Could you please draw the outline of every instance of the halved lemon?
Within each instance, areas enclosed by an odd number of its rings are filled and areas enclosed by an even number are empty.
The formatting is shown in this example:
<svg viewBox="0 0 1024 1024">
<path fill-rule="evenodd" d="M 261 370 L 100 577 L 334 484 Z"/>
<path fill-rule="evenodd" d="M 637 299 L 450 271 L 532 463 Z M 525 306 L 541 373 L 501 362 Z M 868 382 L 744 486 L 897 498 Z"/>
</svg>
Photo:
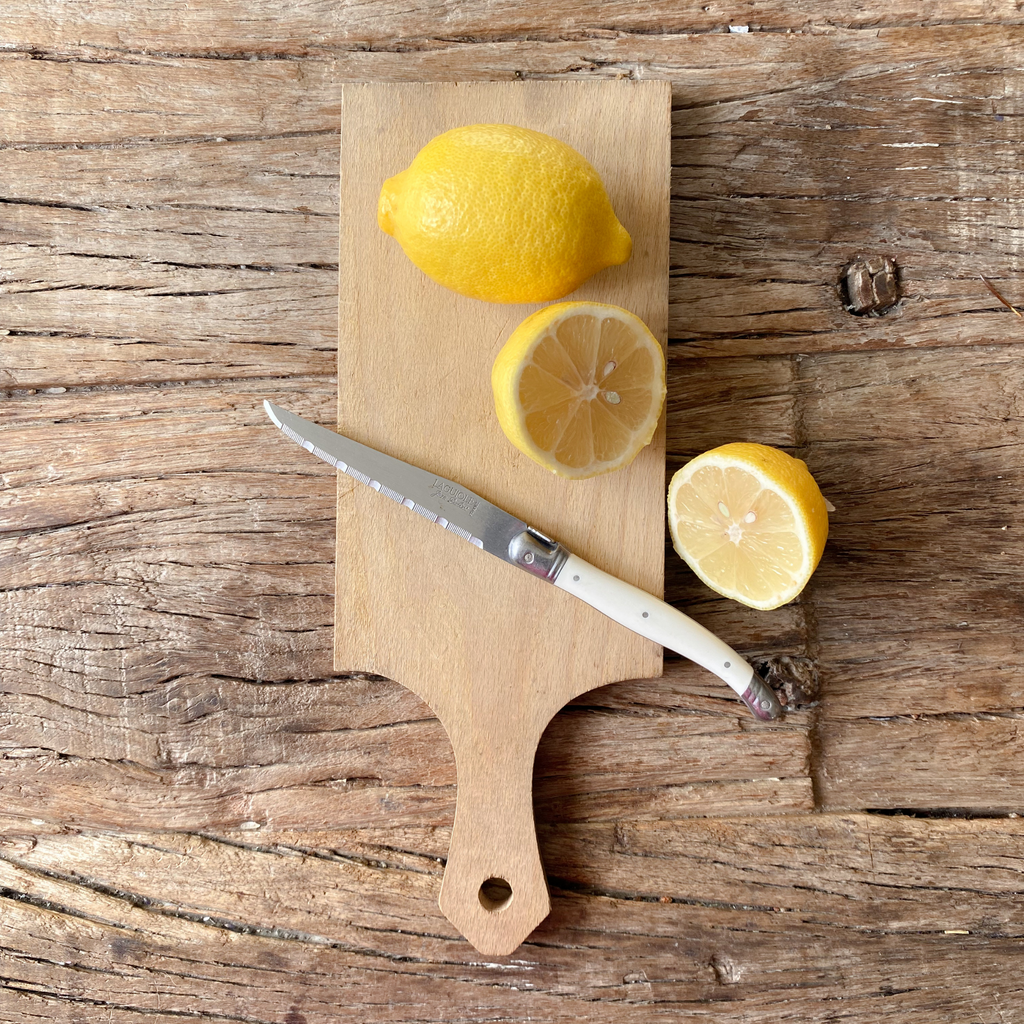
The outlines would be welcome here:
<svg viewBox="0 0 1024 1024">
<path fill-rule="evenodd" d="M 492 384 L 497 418 L 506 436 L 514 445 L 544 467 L 561 476 L 578 479 L 591 477 L 625 467 L 654 436 L 664 403 L 666 388 L 665 354 L 661 344 L 637 316 L 617 306 L 588 302 L 567 302 L 545 307 L 524 320 L 508 339 L 492 366 Z"/>
<path fill-rule="evenodd" d="M 668 520 L 674 548 L 706 585 L 720 594 L 756 609 L 770 610 L 792 601 L 804 588 L 819 563 L 828 532 L 828 506 L 805 463 L 780 450 L 765 445 L 741 442 L 724 445 L 696 457 L 675 473 L 668 489 Z"/>
</svg>

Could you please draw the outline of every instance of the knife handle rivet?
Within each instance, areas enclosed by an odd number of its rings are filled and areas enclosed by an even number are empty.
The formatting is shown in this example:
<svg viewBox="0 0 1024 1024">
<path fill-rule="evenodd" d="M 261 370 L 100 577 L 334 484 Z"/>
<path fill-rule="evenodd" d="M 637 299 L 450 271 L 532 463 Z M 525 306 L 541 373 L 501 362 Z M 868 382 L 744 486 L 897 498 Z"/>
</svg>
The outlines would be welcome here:
<svg viewBox="0 0 1024 1024">
<path fill-rule="evenodd" d="M 523 561 L 527 564 L 532 564 L 534 561 L 534 554 L 528 550 L 523 556 Z"/>
<path fill-rule="evenodd" d="M 642 613 L 642 617 L 644 618 L 648 618 L 649 616 L 649 612 L 645 611 Z"/>
<path fill-rule="evenodd" d="M 579 582 L 580 578 L 580 576 L 578 575 L 574 575 L 573 577 L 573 581 L 575 582 Z"/>
</svg>

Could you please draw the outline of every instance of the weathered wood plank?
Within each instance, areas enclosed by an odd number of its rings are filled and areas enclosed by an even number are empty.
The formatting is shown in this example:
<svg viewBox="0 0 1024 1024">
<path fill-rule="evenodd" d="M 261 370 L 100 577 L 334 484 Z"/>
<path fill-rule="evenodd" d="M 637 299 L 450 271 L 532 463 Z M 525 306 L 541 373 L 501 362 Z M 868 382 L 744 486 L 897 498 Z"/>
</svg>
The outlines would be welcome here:
<svg viewBox="0 0 1024 1024">
<path fill-rule="evenodd" d="M 698 452 L 732 440 L 754 440 L 787 448 L 807 459 L 825 494 L 835 503 L 826 553 L 803 604 L 815 623 L 807 637 L 825 677 L 828 714 L 842 717 L 918 713 L 1008 711 L 1023 705 L 1015 665 L 1020 655 L 1020 594 L 1015 571 L 1021 555 L 1017 516 L 1021 479 L 1022 414 L 1019 396 L 1024 387 L 1016 345 L 949 350 L 875 352 L 867 359 L 855 353 L 774 359 L 672 360 L 668 444 L 672 468 Z M 669 553 L 669 594 L 684 604 L 701 592 Z M 751 620 L 775 616 L 748 613 Z M 731 627 L 742 634 L 745 622 Z"/>
<path fill-rule="evenodd" d="M 292 225 L 289 240 L 302 230 L 309 244 L 338 233 L 338 124 L 325 116 L 321 131 L 311 134 L 173 143 L 158 136 L 149 144 L 63 145 L 51 148 L 4 146 L 4 186 L 6 205 L 3 227 L 17 241 L 36 240 L 41 232 L 49 231 L 55 243 L 67 236 L 96 250 L 91 254 L 142 257 L 176 250 L 181 256 L 205 252 L 190 246 L 244 245 L 243 230 L 254 246 L 276 245 L 270 226 Z M 217 74 L 217 65 L 203 63 L 193 72 L 213 104 L 252 111 L 244 96 Z M 247 249 L 240 260 L 228 249 L 211 251 L 209 263 L 259 263 Z M 104 221 L 87 219 L 90 214 L 122 218 L 112 231 L 92 230 Z M 180 238 L 194 220 L 209 230 Z M 337 259 L 336 246 L 319 262 L 334 263 Z M 159 119 L 155 116 L 151 127 L 159 130 Z"/>
<path fill-rule="evenodd" d="M 824 40 L 837 74 L 802 91 L 773 89 L 779 69 L 768 60 L 760 70 L 713 53 L 717 74 L 748 76 L 739 98 L 686 106 L 675 113 L 676 185 L 671 332 L 698 355 L 1000 342 L 1016 324 L 980 280 L 986 274 L 1014 299 L 1022 232 L 1019 205 L 916 200 L 1007 199 L 1002 186 L 1020 148 L 1019 90 L 1007 87 L 1017 73 L 1006 66 L 1007 37 L 998 30 L 980 27 L 971 38 L 986 56 L 956 73 L 935 73 L 934 60 L 951 60 L 949 32 L 935 29 L 925 35 L 940 51 L 927 62 L 846 64 L 847 37 Z M 10 150 L 12 215 L 5 225 L 5 239 L 30 247 L 8 251 L 11 329 L 31 336 L 48 333 L 75 339 L 76 365 L 90 365 L 96 381 L 139 365 L 137 379 L 155 379 L 164 360 L 189 362 L 189 349 L 160 331 L 167 304 L 186 323 L 199 317 L 215 338 L 236 331 L 241 313 L 231 299 L 269 291 L 267 309 L 327 307 L 323 287 L 306 272 L 281 289 L 247 271 L 332 266 L 336 238 L 323 198 L 337 190 L 332 174 L 336 105 L 326 100 L 308 115 L 310 135 L 295 137 L 295 109 L 348 74 L 342 65 L 313 83 L 274 62 L 191 61 L 86 66 L 104 88 L 78 82 L 93 109 L 85 136 L 57 108 L 32 107 L 44 121 L 33 127 L 16 104 L 7 110 L 5 135 L 17 146 L 84 145 L 116 148 Z M 864 250 L 889 252 L 898 260 L 905 299 L 894 315 L 881 319 L 851 317 L 842 311 L 835 286 L 842 266 Z M 13 96 L 68 95 L 67 63 L 2 61 Z M 54 274 L 52 255 L 64 253 L 56 286 L 81 290 L 78 331 L 61 314 L 63 296 L 18 286 Z M 46 380 L 47 351 L 36 362 L 17 340 L 8 342 L 15 382 Z M 164 73 L 185 83 L 169 107 L 142 107 L 137 100 Z M 698 47 L 747 45 L 746 41 L 699 36 L 672 42 L 677 56 Z M 171 276 L 195 301 L 155 302 L 143 290 L 166 288 Z M 177 108 L 194 130 L 167 161 Z M 909 47 L 909 37 L 898 33 L 863 45 L 886 46 L 894 59 Z M 326 320 L 294 323 L 294 330 L 325 336 Z M 77 256 L 128 256 L 131 260 L 106 267 Z M 63 210 L 19 204 L 21 199 L 77 207 Z M 253 106 L 253 90 L 273 96 L 268 106 Z M 260 334 L 262 320 L 256 316 L 241 329 Z M 900 118 L 889 117 L 884 104 L 900 104 Z M 156 343 L 150 357 L 133 342 Z M 96 291 L 124 286 L 126 297 Z M 29 170 L 38 158 L 44 171 L 37 179 Z M 909 171 L 906 153 L 923 154 Z M 230 143 L 211 140 L 242 131 Z M 756 45 L 778 46 L 768 34 Z"/>
<path fill-rule="evenodd" d="M 663 35 L 729 32 L 729 27 L 833 34 L 844 29 L 874 30 L 894 26 L 963 25 L 969 28 L 980 22 L 1012 24 L 1020 21 L 1019 7 L 1010 0 L 949 0 L 940 9 L 924 9 L 918 3 L 867 0 L 846 11 L 819 0 L 797 0 L 782 7 L 762 0 L 729 0 L 711 5 L 655 0 L 641 4 L 595 0 L 539 7 L 528 0 L 469 0 L 432 0 L 400 9 L 385 0 L 340 4 L 325 8 L 311 0 L 284 3 L 279 0 L 252 0 L 242 18 L 230 0 L 208 0 L 199 6 L 178 0 L 134 4 L 129 8 L 110 0 L 90 4 L 88 13 L 62 9 L 60 19 L 43 17 L 33 0 L 11 0 L 5 15 L 5 30 L 11 48 L 25 52 L 50 51 L 60 54 L 80 54 L 98 50 L 112 56 L 187 53 L 226 57 L 240 54 L 310 56 L 361 45 L 406 50 L 416 44 L 437 47 L 509 39 L 600 39 L 630 34 Z"/>
<path fill-rule="evenodd" d="M 336 269 L 311 267 L 280 270 L 176 266 L 173 262 L 152 263 L 128 259 L 47 255 L 42 257 L 30 249 L 24 259 L 16 245 L 5 255 L 5 328 L 14 334 L 3 339 L 13 361 L 24 344 L 19 336 L 55 335 L 84 348 L 63 380 L 47 362 L 45 344 L 41 363 L 21 358 L 5 374 L 5 387 L 45 383 L 59 386 L 86 378 L 86 383 L 120 383 L 120 364 L 142 364 L 124 375 L 129 380 L 175 380 L 244 375 L 287 377 L 302 373 L 332 373 L 336 360 Z M 92 372 L 72 369 L 83 363 L 94 363 Z M 78 293 L 70 304 L 67 291 Z"/>
<path fill-rule="evenodd" d="M 454 772 L 448 741 L 425 707 L 398 686 L 331 676 L 335 474 L 317 462 L 295 467 L 257 404 L 266 393 L 308 417 L 329 419 L 333 385 L 306 377 L 164 388 L 88 389 L 7 399 L 9 452 L 4 465 L 6 535 L 0 542 L 4 610 L 0 662 L 8 692 L 0 735 L 10 751 L 2 783 L 10 812 L 92 824 L 195 828 L 246 820 L 328 824 L 451 818 Z M 609 819 L 627 806 L 633 815 L 732 813 L 763 808 L 802 810 L 811 805 L 806 714 L 762 735 L 749 728 L 729 690 L 677 660 L 668 680 L 599 692 L 548 730 L 537 769 L 537 801 L 558 819 L 586 814 Z M 785 615 L 771 627 L 729 637 L 746 651 L 801 653 L 799 632 Z M 608 746 L 628 735 L 651 752 L 610 772 Z"/>
<path fill-rule="evenodd" d="M 754 657 L 813 656 L 830 717 L 996 712 L 1019 710 L 1017 611 L 1005 582 L 1016 564 L 1011 527 L 1018 482 L 1015 348 L 960 352 L 877 353 L 870 365 L 853 355 L 750 361 L 673 359 L 669 435 L 672 466 L 697 451 L 740 436 L 801 450 L 837 505 L 829 549 L 806 601 L 766 616 L 710 596 L 669 552 L 668 595 Z M 331 474 L 313 463 L 301 477 L 265 471 L 276 457 L 256 406 L 264 384 L 250 382 L 223 387 L 89 392 L 85 410 L 77 393 L 28 396 L 6 407 L 24 432 L 5 465 L 8 523 L 33 532 L 8 543 L 7 586 L 11 617 L 22 624 L 8 647 L 12 672 L 34 648 L 49 653 L 25 678 L 81 686 L 83 672 L 116 688 L 211 671 L 248 679 L 329 677 Z M 274 392 L 313 418 L 327 418 L 331 389 L 307 377 Z M 162 724 L 142 717 L 141 735 L 127 736 L 128 749 L 169 743 Z M 883 428 L 879 410 L 905 406 L 898 444 L 873 440 Z M 890 773 L 891 793 L 882 806 L 919 806 L 913 787 Z M 935 466 L 956 451 L 966 469 L 936 482 Z M 87 739 L 91 728 L 42 718 L 41 725 Z M 199 425 L 204 439 L 201 471 L 190 439 Z M 990 380 L 1003 381 L 1002 406 L 992 403 Z M 65 637 L 75 622 L 85 633 L 69 648 Z M 294 505 L 297 480 L 303 480 L 303 504 Z M 859 805 L 848 785 L 842 806 Z M 21 735 L 18 746 L 48 745 Z M 1006 789 L 1012 782 L 1000 775 L 991 785 Z M 675 776 L 668 785 L 687 785 L 692 778 Z M 112 622 L 126 639 L 111 642 Z M 858 754 L 846 742 L 842 758 Z M 125 757 L 118 744 L 106 756 Z M 998 806 L 1013 803 L 1007 790 Z"/>
<path fill-rule="evenodd" d="M 854 354 L 827 354 L 786 360 L 674 360 L 668 446 L 680 459 L 730 439 L 759 440 L 793 449 L 807 459 L 825 492 L 836 505 L 825 555 L 805 598 L 805 644 L 822 687 L 817 745 L 818 792 L 826 807 L 938 808 L 966 806 L 989 814 L 1019 807 L 1019 786 L 1011 767 L 1022 757 L 1018 721 L 1024 714 L 1019 665 L 1022 658 L 1019 511 L 1022 427 L 1019 351 L 1014 346 L 952 350 L 875 352 L 869 360 Z M 668 573 L 668 592 L 685 606 L 703 589 L 678 569 Z M 716 628 L 716 608 L 704 612 L 704 621 Z M 730 627 L 742 636 L 747 625 L 741 619 Z"/>
<path fill-rule="evenodd" d="M 148 56 L 140 62 L 36 61 L 10 55 L 1 61 L 6 105 L 0 109 L 6 146 L 110 145 L 317 133 L 337 129 L 338 97 L 334 87 L 344 81 L 494 80 L 574 74 L 670 78 L 680 134 L 698 125 L 729 125 L 712 136 L 719 146 L 717 170 L 752 176 L 753 194 L 764 195 L 773 159 L 788 167 L 795 138 L 805 159 L 802 178 L 819 186 L 809 196 L 858 194 L 829 161 L 833 152 L 847 151 L 846 162 L 857 168 L 873 192 L 919 188 L 903 195 L 933 195 L 936 188 L 919 189 L 942 169 L 968 194 L 987 182 L 1001 195 L 1005 178 L 989 159 L 965 166 L 949 158 L 960 145 L 1013 159 L 1012 143 L 1020 136 L 1013 116 L 1020 108 L 1018 53 L 1024 26 L 977 25 L 966 27 L 903 28 L 822 36 L 779 33 L 603 36 L 572 42 L 523 40 L 389 52 L 354 50 L 329 59 L 242 61 Z M 939 159 L 908 161 L 905 148 L 884 143 L 939 142 Z M 717 151 L 704 142 L 706 159 L 693 161 L 697 168 L 712 162 Z M 984 119 L 987 140 L 969 130 Z M 901 176 L 884 178 L 884 170 L 905 167 Z M 236 98 L 225 106 L 215 101 L 225 92 Z M 780 178 L 783 195 L 793 186 Z M 886 110 L 899 103 L 899 118 Z"/>
<path fill-rule="evenodd" d="M 1024 758 L 1024 708 L 1001 714 L 926 716 L 912 715 L 851 721 L 826 716 L 819 739 L 826 753 L 817 791 L 823 808 L 866 807 L 881 809 L 931 808 L 936 813 L 1020 814 L 1022 807 L 1019 766 Z M 951 785 L 949 765 L 955 765 L 956 782 Z M 1018 688 L 1017 700 L 1024 696 Z"/>
<path fill-rule="evenodd" d="M 283 374 L 327 370 L 324 357 L 335 329 L 330 294 L 337 277 L 330 259 L 338 237 L 332 222 L 313 226 L 302 213 L 283 222 L 280 215 L 253 216 L 231 213 L 54 212 L 16 205 L 5 229 L 4 306 L 4 380 L 9 387 L 174 379 L 195 372 L 196 348 L 211 338 L 229 340 L 234 347 L 222 367 L 205 358 L 209 375 L 231 376 L 269 370 Z M 734 202 L 726 200 L 679 211 L 678 222 L 689 226 L 695 213 L 702 237 L 674 247 L 671 330 L 692 355 L 740 355 L 1001 343 L 1017 334 L 1017 319 L 986 289 L 983 274 L 1012 302 L 1024 303 L 1015 279 L 1021 234 L 1016 207 L 984 218 L 949 220 L 948 204 L 911 204 L 898 218 L 931 225 L 924 243 L 889 246 L 880 226 L 873 244 L 860 229 L 823 241 L 820 234 L 794 238 L 804 217 L 790 208 L 767 209 L 750 201 L 748 225 L 735 216 Z M 895 312 L 883 318 L 849 316 L 842 308 L 837 283 L 843 265 L 864 250 L 897 252 L 905 299 Z M 766 254 L 754 262 L 740 230 L 774 237 L 775 270 Z M 87 252 L 107 230 L 122 240 L 107 256 Z M 935 254 L 938 236 L 963 251 Z M 832 209 L 817 207 L 806 218 L 827 222 Z M 74 317 L 67 315 L 67 290 L 77 291 Z M 296 364 L 292 339 L 312 365 Z M 999 242 L 977 256 L 985 234 Z M 55 359 L 55 345 L 68 349 L 67 359 Z M 700 229 L 723 232 L 715 241 Z M 880 212 L 880 225 L 893 220 Z M 301 348 L 310 339 L 315 351 Z"/>
<path fill-rule="evenodd" d="M 18 729 L 4 728 L 2 791 L 8 815 L 94 828 L 164 828 L 184 831 L 238 827 L 317 828 L 399 824 L 451 825 L 455 800 L 455 765 L 447 738 L 435 719 L 356 730 L 348 726 L 344 707 L 333 716 L 294 709 L 310 697 L 299 694 L 253 726 L 252 719 L 228 708 L 203 728 L 185 728 L 166 715 L 157 727 L 145 720 L 145 701 L 124 701 L 126 711 L 100 729 L 94 716 L 66 714 L 67 723 L 50 738 L 32 698 L 9 700 L 9 715 L 21 721 Z M 813 807 L 805 730 L 792 722 L 775 733 L 753 734 L 721 708 L 713 718 L 689 710 L 637 719 L 600 709 L 557 715 L 542 744 L 533 780 L 538 821 L 613 821 L 626 814 L 637 820 L 668 820 L 687 817 L 801 812 Z M 225 701 L 239 691 L 216 680 L 200 680 L 206 707 Z M 608 751 L 631 745 L 646 753 L 619 767 L 609 766 Z M 321 683 L 347 693 L 347 701 L 358 700 L 359 691 L 340 680 Z M 18 743 L 25 739 L 55 743 L 61 752 Z M 140 728 L 121 724 L 130 709 L 139 712 Z M 263 731 L 279 722 L 281 732 L 268 740 Z M 230 743 L 215 742 L 221 731 L 234 734 Z"/>
<path fill-rule="evenodd" d="M 216 142 L 237 138 L 295 137 L 337 132 L 338 99 L 330 95 L 332 64 L 322 61 L 205 61 L 188 59 L 156 58 L 133 63 L 114 61 L 39 61 L 8 56 L 0 60 L 0 79 L 4 86 L 0 120 L 4 148 L 19 147 L 159 145 L 176 162 L 167 145 L 177 140 Z M 225 105 L 218 101 L 227 93 L 235 100 Z"/>
<path fill-rule="evenodd" d="M 834 1020 L 837 1009 L 850 1021 L 1011 1020 L 1024 1006 L 1016 960 L 1021 939 L 1020 821 L 930 821 L 896 817 L 812 815 L 777 819 L 563 826 L 542 830 L 542 846 L 553 871 L 554 913 L 517 952 L 486 962 L 454 934 L 435 906 L 447 829 L 395 829 L 321 833 L 247 832 L 201 837 L 153 833 L 6 837 L 0 849 L 5 1011 L 12 1022 L 83 1007 L 125 1023 L 183 1013 L 218 1019 L 332 1021 L 373 1019 L 384 1002 L 390 1021 L 440 1020 L 646 1021 L 663 1012 L 716 1021 Z"/>
<path fill-rule="evenodd" d="M 279 239 L 274 263 L 266 264 L 267 248 L 247 239 L 248 253 L 233 251 L 232 259 L 251 258 L 254 263 L 220 267 L 204 264 L 204 243 L 196 243 L 196 252 L 152 252 L 149 259 L 57 255 L 44 240 L 6 248 L 4 326 L 2 383 L 12 388 L 213 377 L 332 372 L 335 328 L 331 299 L 337 276 L 333 266 L 314 263 L 329 249 L 325 237 L 308 244 L 302 234 L 288 241 L 268 223 L 265 230 Z M 1004 343 L 1018 334 L 1017 319 L 990 294 L 981 278 L 983 272 L 1011 301 L 1022 302 L 1016 281 L 1002 279 L 994 261 L 951 260 L 948 270 L 963 275 L 931 284 L 904 274 L 905 303 L 887 318 L 852 317 L 842 310 L 835 283 L 844 261 L 837 259 L 812 272 L 816 280 L 799 283 L 726 276 L 738 268 L 722 250 L 719 272 L 693 276 L 682 263 L 675 266 L 687 274 L 671 287 L 673 337 L 688 340 L 684 351 L 695 356 L 726 356 Z M 211 340 L 232 346 L 221 359 L 210 358 Z M 846 242 L 832 246 L 851 258 L 860 249 Z M 73 315 L 67 306 L 68 290 L 78 291 Z M 197 236 L 213 229 L 200 225 Z"/>
</svg>

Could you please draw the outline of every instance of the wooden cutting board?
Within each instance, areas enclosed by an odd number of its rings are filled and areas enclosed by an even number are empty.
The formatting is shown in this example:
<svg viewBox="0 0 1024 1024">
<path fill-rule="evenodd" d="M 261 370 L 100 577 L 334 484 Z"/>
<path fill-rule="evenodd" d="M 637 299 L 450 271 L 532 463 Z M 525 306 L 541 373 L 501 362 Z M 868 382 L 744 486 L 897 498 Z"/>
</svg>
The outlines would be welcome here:
<svg viewBox="0 0 1024 1024">
<path fill-rule="evenodd" d="M 490 383 L 491 363 L 514 327 L 539 306 L 492 304 L 454 294 L 426 277 L 376 225 L 377 198 L 383 181 L 406 167 L 432 136 L 472 123 L 509 123 L 543 131 L 572 145 L 595 166 L 635 247 L 629 262 L 591 277 L 571 298 L 615 303 L 639 315 L 664 345 L 667 333 L 670 166 L 670 84 L 666 82 L 529 82 L 508 83 L 355 84 L 342 89 L 338 429 L 348 436 L 457 481 L 563 543 L 597 566 L 660 597 L 663 588 L 665 475 L 664 426 L 629 468 L 588 481 L 565 481 L 536 465 L 507 442 L 494 415 Z M 511 952 L 548 913 L 549 901 L 534 831 L 531 785 L 535 750 L 549 719 L 572 697 L 608 682 L 661 675 L 661 649 L 561 591 L 483 552 L 341 474 L 339 478 L 335 669 L 370 671 L 400 682 L 424 698 L 443 724 L 455 750 L 458 785 L 456 816 L 440 899 L 441 910 L 477 949 L 493 955 Z"/>
</svg>

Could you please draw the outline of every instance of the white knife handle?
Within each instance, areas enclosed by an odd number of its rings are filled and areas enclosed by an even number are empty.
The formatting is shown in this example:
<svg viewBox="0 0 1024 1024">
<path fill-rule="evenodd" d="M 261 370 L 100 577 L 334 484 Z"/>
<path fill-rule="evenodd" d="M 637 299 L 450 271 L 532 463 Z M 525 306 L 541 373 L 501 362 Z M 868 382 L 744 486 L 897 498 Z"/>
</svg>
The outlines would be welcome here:
<svg viewBox="0 0 1024 1024">
<path fill-rule="evenodd" d="M 719 677 L 735 691 L 759 719 L 768 720 L 778 717 L 782 709 L 772 691 L 745 660 L 710 631 L 667 603 L 599 569 L 570 552 L 554 581 L 556 586 L 582 600 L 615 621 L 641 635 L 690 659 Z"/>
</svg>

